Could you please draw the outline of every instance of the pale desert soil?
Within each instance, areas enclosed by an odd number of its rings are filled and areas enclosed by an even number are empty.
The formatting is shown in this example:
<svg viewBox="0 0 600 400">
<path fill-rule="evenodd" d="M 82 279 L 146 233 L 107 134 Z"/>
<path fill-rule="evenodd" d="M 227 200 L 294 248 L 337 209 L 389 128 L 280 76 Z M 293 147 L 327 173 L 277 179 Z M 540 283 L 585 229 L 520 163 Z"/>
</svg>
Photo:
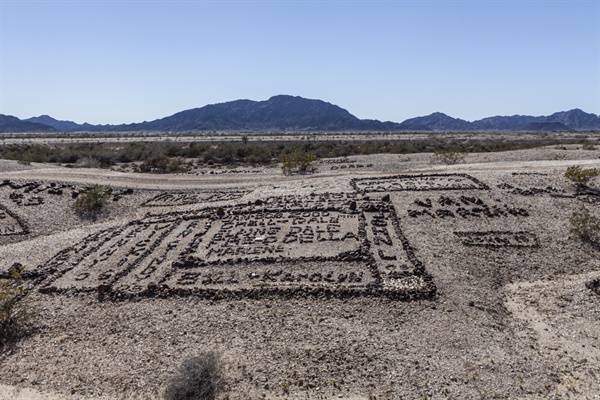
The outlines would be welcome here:
<svg viewBox="0 0 600 400">
<path fill-rule="evenodd" d="M 29 227 L 25 235 L 0 236 L 0 271 L 17 261 L 33 269 L 43 266 L 55 253 L 102 229 L 118 227 L 152 214 L 246 204 L 276 196 L 355 192 L 350 179 L 415 173 L 466 173 L 487 185 L 489 190 L 388 191 L 357 194 L 378 200 L 389 193 L 403 232 L 438 289 L 436 298 L 403 302 L 382 296 L 362 296 L 353 298 L 277 297 L 212 300 L 196 296 L 142 297 L 126 300 L 99 299 L 97 292 L 31 293 L 31 304 L 37 311 L 36 332 L 0 358 L 0 383 L 0 399 L 80 399 L 159 398 L 165 383 L 183 358 L 205 348 L 223 353 L 228 386 L 223 399 L 449 399 L 600 399 L 600 297 L 584 286 L 586 281 L 600 274 L 599 251 L 570 235 L 568 217 L 583 203 L 563 175 L 568 165 L 600 167 L 600 152 L 577 150 L 573 147 L 469 155 L 464 165 L 432 165 L 428 154 L 401 156 L 383 155 L 350 157 L 339 163 L 323 163 L 313 176 L 290 177 L 273 168 L 257 174 L 190 175 L 160 176 L 34 165 L 28 168 L 0 160 L 0 180 L 50 182 L 80 186 L 94 182 L 135 191 L 113 203 L 96 220 L 82 219 L 74 212 L 70 195 L 54 196 L 42 193 L 46 203 L 39 206 L 17 206 L 10 198 L 12 188 L 0 187 L 0 204 L 19 216 Z M 491 207 L 526 211 L 527 216 L 507 214 L 497 218 L 409 216 L 409 210 L 424 210 L 415 201 L 432 201 L 431 211 L 442 208 L 457 212 L 458 206 L 441 207 L 441 195 L 459 201 L 460 196 L 472 196 Z M 148 208 L 142 205 L 165 190 L 204 194 L 217 191 L 244 191 L 237 199 Z M 460 232 L 525 232 L 536 241 L 524 247 L 488 247 L 463 245 Z M 541 189 L 536 195 L 522 195 L 513 189 Z M 584 203 L 599 216 L 600 203 Z"/>
</svg>

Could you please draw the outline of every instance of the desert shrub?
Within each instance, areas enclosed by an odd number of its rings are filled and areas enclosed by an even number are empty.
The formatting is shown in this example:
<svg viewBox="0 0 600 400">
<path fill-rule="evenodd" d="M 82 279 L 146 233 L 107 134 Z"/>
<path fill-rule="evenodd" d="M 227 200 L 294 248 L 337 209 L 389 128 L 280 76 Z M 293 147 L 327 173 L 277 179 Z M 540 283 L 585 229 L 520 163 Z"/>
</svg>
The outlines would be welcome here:
<svg viewBox="0 0 600 400">
<path fill-rule="evenodd" d="M 431 161 L 434 163 L 442 163 L 452 165 L 464 162 L 467 154 L 456 149 L 447 149 L 443 148 L 445 149 L 436 150 L 431 157 Z"/>
<path fill-rule="evenodd" d="M 587 140 L 584 140 L 582 143 L 582 149 L 585 150 L 595 150 L 595 147 L 593 143 Z"/>
<path fill-rule="evenodd" d="M 12 343 L 25 335 L 30 329 L 32 312 L 27 301 L 27 285 L 23 278 L 24 268 L 21 264 L 14 264 L 9 271 L 7 275 L 0 279 L 0 354 L 7 344 Z"/>
<path fill-rule="evenodd" d="M 151 157 L 143 162 L 140 166 L 140 172 L 165 173 L 176 173 L 187 172 L 189 169 L 189 165 L 180 157 L 168 157 L 162 154 L 160 154 Z"/>
<path fill-rule="evenodd" d="M 293 174 L 306 174 L 315 172 L 317 169 L 313 163 L 317 160 L 317 156 L 313 153 L 309 152 L 303 147 L 298 147 L 293 149 L 290 153 L 281 156 L 282 170 L 286 175 Z"/>
<path fill-rule="evenodd" d="M 78 211 L 86 213 L 98 213 L 104 206 L 110 196 L 111 190 L 106 187 L 97 184 L 87 188 L 79 195 L 75 201 L 74 206 Z"/>
<path fill-rule="evenodd" d="M 600 244 L 600 218 L 591 214 L 589 210 L 584 206 L 582 205 L 579 210 L 575 211 L 570 218 L 571 228 L 571 232 L 576 234 L 581 239 L 586 242 L 594 244 Z"/>
<path fill-rule="evenodd" d="M 214 400 L 219 392 L 223 390 L 224 380 L 220 357 L 218 353 L 210 351 L 204 351 L 193 357 L 188 358 L 184 360 L 179 368 L 170 379 L 164 392 L 164 400 Z"/>
<path fill-rule="evenodd" d="M 598 171 L 596 168 L 584 169 L 579 166 L 569 166 L 567 170 L 564 175 L 567 179 L 574 183 L 578 185 L 584 185 L 588 183 L 591 178 L 598 176 Z"/>
<path fill-rule="evenodd" d="M 272 157 L 271 153 L 269 149 L 265 147 L 258 147 L 253 150 L 252 154 L 248 158 L 248 162 L 253 165 L 264 165 L 268 164 L 272 162 Z"/>
</svg>

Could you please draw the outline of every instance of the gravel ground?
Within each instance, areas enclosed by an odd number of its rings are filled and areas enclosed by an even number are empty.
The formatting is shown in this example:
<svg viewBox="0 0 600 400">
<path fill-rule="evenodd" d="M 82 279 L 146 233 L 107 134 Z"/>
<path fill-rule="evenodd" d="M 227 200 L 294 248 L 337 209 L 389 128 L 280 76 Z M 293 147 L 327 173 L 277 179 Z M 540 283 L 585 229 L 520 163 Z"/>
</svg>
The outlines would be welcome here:
<svg viewBox="0 0 600 400">
<path fill-rule="evenodd" d="M 317 175 L 290 178 L 273 169 L 261 174 L 188 175 L 166 176 L 126 174 L 109 171 L 34 166 L 30 169 L 15 168 L 15 163 L 0 160 L 0 178 L 23 184 L 32 181 L 58 185 L 110 184 L 115 190 L 134 189 L 133 194 L 123 196 L 95 220 L 82 218 L 73 210 L 71 194 L 53 195 L 43 191 L 44 204 L 20 207 L 10 195 L 24 190 L 0 186 L 0 204 L 27 224 L 27 234 L 0 236 L 0 270 L 7 270 L 15 261 L 35 269 L 58 251 L 101 229 L 120 226 L 145 215 L 248 203 L 274 196 L 354 192 L 350 179 L 414 173 L 466 173 L 487 185 L 489 190 L 386 191 L 358 194 L 378 199 L 388 193 L 400 221 L 400 227 L 437 287 L 436 299 L 406 302 L 371 296 L 344 298 L 309 297 L 208 300 L 193 296 L 147 297 L 120 301 L 100 300 L 96 293 L 76 292 L 45 294 L 33 290 L 30 299 L 37 331 L 0 357 L 0 399 L 79 399 L 158 398 L 171 374 L 185 357 L 210 348 L 223 353 L 227 383 L 223 399 L 449 399 L 597 399 L 600 392 L 600 354 L 599 347 L 600 296 L 584 285 L 599 274 L 598 251 L 569 234 L 569 215 L 583 203 L 562 175 L 568 165 L 600 166 L 600 152 L 555 148 L 469 155 L 465 163 L 451 166 L 432 164 L 428 154 L 356 156 L 321 164 Z M 144 203 L 166 190 L 200 194 L 197 203 L 168 207 L 144 207 Z M 208 193 L 217 189 L 245 191 L 236 200 L 211 199 Z M 476 208 L 499 210 L 495 216 L 478 214 Z M 587 206 L 600 215 L 599 202 Z M 498 239 L 511 246 L 496 246 Z"/>
</svg>

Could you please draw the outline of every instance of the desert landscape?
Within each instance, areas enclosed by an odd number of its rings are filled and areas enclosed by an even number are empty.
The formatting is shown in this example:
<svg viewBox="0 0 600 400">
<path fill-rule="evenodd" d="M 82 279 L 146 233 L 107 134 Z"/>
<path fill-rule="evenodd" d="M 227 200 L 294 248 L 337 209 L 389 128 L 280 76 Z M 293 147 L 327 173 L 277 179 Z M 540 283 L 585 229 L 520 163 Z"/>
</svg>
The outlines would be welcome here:
<svg viewBox="0 0 600 400">
<path fill-rule="evenodd" d="M 600 1 L 404 1 L 256 0 L 230 1 L 0 0 L 0 400 L 600 400 Z"/>
<path fill-rule="evenodd" d="M 146 174 L 94 168 L 67 168 L 60 165 L 0 160 L 0 269 L 5 279 L 13 266 L 22 264 L 29 291 L 27 303 L 34 312 L 31 333 L 2 352 L 0 366 L 0 399 L 158 399 L 182 360 L 201 351 L 217 351 L 222 357 L 225 383 L 219 399 L 599 399 L 600 386 L 600 295 L 594 283 L 600 279 L 599 249 L 571 232 L 570 216 L 583 205 L 598 216 L 600 196 L 580 192 L 564 175 L 567 167 L 600 168 L 600 151 L 571 144 L 503 152 L 468 154 L 462 162 L 450 165 L 434 160 L 431 153 L 361 155 L 317 160 L 313 174 L 285 175 L 278 165 L 229 169 L 199 169 L 177 174 Z M 73 206 L 76 196 L 93 183 L 113 189 L 106 207 L 92 218 L 81 215 Z"/>
</svg>

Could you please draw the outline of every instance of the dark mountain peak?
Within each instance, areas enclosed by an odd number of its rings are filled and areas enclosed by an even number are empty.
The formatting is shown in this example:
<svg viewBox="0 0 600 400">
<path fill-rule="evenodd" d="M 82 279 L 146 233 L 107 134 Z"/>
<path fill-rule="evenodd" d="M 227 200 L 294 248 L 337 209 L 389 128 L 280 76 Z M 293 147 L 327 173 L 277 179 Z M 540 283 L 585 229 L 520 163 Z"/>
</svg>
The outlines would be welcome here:
<svg viewBox="0 0 600 400">
<path fill-rule="evenodd" d="M 182 111 L 168 117 L 145 123 L 116 126 L 111 130 L 134 131 L 293 131 L 377 131 L 400 130 L 400 124 L 373 120 L 360 120 L 341 107 L 320 100 L 308 99 L 299 96 L 277 95 L 263 101 L 239 100 L 209 105 L 199 108 Z"/>
<path fill-rule="evenodd" d="M 587 113 L 580 109 L 576 108 L 568 111 L 558 112 L 544 118 L 544 122 L 558 122 L 578 130 L 596 130 L 600 129 L 600 117 L 595 114 Z"/>
<path fill-rule="evenodd" d="M 529 123 L 539 121 L 545 117 L 536 117 L 524 115 L 513 115 L 511 116 L 499 116 L 489 117 L 474 121 L 472 123 L 477 129 L 484 130 L 517 130 L 521 127 Z"/>
<path fill-rule="evenodd" d="M 271 97 L 266 101 L 269 102 L 284 102 L 303 101 L 321 101 L 319 100 L 314 100 L 303 98 L 304 97 L 289 95 L 281 94 L 279 95 L 275 95 Z"/>
<path fill-rule="evenodd" d="M 9 115 L 0 114 L 0 132 L 5 133 L 13 133 L 36 132 L 52 132 L 56 130 L 52 127 L 41 123 L 32 122 L 25 120 L 20 120 L 19 118 Z"/>
<path fill-rule="evenodd" d="M 406 120 L 401 124 L 412 125 L 419 125 L 427 127 L 433 130 L 444 131 L 470 131 L 475 129 L 473 125 L 469 122 L 461 119 L 451 117 L 441 112 L 435 112 L 429 115 L 418 117 Z"/>
<path fill-rule="evenodd" d="M 29 118 L 25 120 L 30 122 L 39 123 L 53 127 L 55 130 L 65 132 L 79 131 L 88 130 L 92 131 L 97 130 L 96 126 L 86 123 L 82 124 L 78 124 L 72 121 L 58 120 L 50 116 L 46 115 L 39 115 L 41 116 Z"/>
</svg>

